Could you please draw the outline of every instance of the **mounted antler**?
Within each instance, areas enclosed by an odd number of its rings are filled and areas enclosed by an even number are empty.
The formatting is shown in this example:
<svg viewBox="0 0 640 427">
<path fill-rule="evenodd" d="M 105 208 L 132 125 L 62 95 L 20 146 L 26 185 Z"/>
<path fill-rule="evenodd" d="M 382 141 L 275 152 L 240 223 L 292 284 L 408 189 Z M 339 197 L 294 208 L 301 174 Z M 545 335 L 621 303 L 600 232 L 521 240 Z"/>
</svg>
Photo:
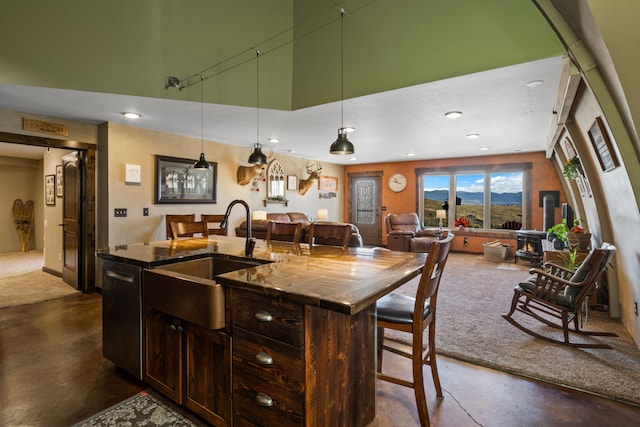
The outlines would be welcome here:
<svg viewBox="0 0 640 427">
<path fill-rule="evenodd" d="M 314 182 L 322 174 L 322 169 L 321 164 L 317 161 L 306 161 L 305 167 L 309 176 L 306 180 L 300 180 L 298 190 L 300 195 L 304 195 L 312 186 Z"/>
<path fill-rule="evenodd" d="M 259 175 L 265 167 L 265 165 L 254 165 L 249 167 L 243 166 L 239 166 L 237 170 L 237 180 L 238 184 L 242 185 L 246 185 Z"/>
</svg>

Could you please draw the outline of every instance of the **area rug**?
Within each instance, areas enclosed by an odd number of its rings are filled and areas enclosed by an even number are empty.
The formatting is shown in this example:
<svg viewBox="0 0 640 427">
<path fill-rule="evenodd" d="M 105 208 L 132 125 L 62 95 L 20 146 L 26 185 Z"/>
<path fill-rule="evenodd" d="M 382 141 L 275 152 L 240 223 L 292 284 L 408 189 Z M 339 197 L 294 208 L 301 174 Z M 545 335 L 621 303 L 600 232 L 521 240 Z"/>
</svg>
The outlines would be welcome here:
<svg viewBox="0 0 640 427">
<path fill-rule="evenodd" d="M 190 420 L 168 404 L 164 402 L 158 397 L 154 396 L 148 389 L 138 394 L 107 409 L 96 415 L 73 426 L 73 427 L 108 426 L 145 426 L 150 427 L 154 426 L 179 427 L 196 427 L 202 424 Z"/>
<path fill-rule="evenodd" d="M 0 308 L 40 302 L 61 297 L 80 292 L 66 283 L 59 277 L 40 271 L 33 271 L 28 273 L 6 277 L 0 277 Z"/>
<path fill-rule="evenodd" d="M 582 329 L 613 331 L 620 337 L 585 338 L 586 341 L 597 341 L 609 343 L 614 349 L 576 349 L 539 340 L 519 330 L 500 316 L 509 311 L 514 286 L 529 276 L 529 267 L 521 264 L 510 264 L 509 268 L 503 263 L 489 261 L 478 255 L 452 253 L 449 258 L 440 286 L 437 311 L 436 347 L 439 354 L 491 368 L 594 394 L 640 406 L 640 351 L 621 324 L 604 313 L 591 310 L 589 320 Z M 538 332 L 549 335 L 558 334 L 555 330 L 517 312 L 517 319 Z M 401 287 L 399 291 L 408 295 L 414 294 L 418 281 L 417 277 Z M 408 343 L 408 335 L 387 330 L 384 336 L 403 343 Z"/>
</svg>

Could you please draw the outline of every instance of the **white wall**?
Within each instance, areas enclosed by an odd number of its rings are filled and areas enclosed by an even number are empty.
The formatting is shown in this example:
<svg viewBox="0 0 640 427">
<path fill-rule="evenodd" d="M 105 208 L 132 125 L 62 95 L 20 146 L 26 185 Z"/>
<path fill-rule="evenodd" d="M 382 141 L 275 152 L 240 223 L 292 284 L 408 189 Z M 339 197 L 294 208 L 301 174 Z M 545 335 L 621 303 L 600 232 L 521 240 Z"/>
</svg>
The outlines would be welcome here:
<svg viewBox="0 0 640 427">
<path fill-rule="evenodd" d="M 265 209 L 263 202 L 266 196 L 266 183 L 261 182 L 259 191 L 254 191 L 252 185 L 240 186 L 236 180 L 236 172 L 239 165 L 248 166 L 247 160 L 250 154 L 249 143 L 246 148 L 208 141 L 204 143 L 205 156 L 208 162 L 218 162 L 217 204 L 154 204 L 155 155 L 185 158 L 195 160 L 199 157 L 201 140 L 195 139 L 117 124 L 109 123 L 106 137 L 108 141 L 108 163 L 106 172 L 103 158 L 100 163 L 98 192 L 104 191 L 103 181 L 109 187 L 108 207 L 100 210 L 100 215 L 108 215 L 108 245 L 162 240 L 166 238 L 164 215 L 185 213 L 208 214 L 224 213 L 229 203 L 235 199 L 245 200 L 253 210 L 265 210 L 269 212 L 302 212 L 315 217 L 319 208 L 326 208 L 329 212 L 329 220 L 341 221 L 343 217 L 342 210 L 344 193 L 342 180 L 343 166 L 323 163 L 323 175 L 339 177 L 338 197 L 330 199 L 320 199 L 317 183 L 303 196 L 294 191 L 286 191 L 286 197 L 289 201 L 288 208 L 281 204 L 268 204 Z M 275 153 L 274 157 L 282 164 L 286 175 L 296 175 L 299 179 L 307 178 L 305 167 L 306 159 Z M 136 164 L 141 166 L 142 183 L 138 184 L 125 184 L 125 164 Z M 234 229 L 245 217 L 244 209 L 237 206 L 232 210 L 229 235 L 235 235 Z M 127 218 L 115 218 L 113 214 L 115 208 L 128 208 Z M 149 217 L 142 216 L 144 207 L 149 208 Z"/>
</svg>

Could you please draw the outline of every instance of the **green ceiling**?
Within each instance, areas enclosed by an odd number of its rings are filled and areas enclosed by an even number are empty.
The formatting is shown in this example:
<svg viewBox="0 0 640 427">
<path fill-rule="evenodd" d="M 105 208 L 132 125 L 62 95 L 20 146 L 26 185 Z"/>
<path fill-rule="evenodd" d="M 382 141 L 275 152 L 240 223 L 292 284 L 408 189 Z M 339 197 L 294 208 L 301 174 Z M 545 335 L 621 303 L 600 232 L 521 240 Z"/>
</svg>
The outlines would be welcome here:
<svg viewBox="0 0 640 427">
<path fill-rule="evenodd" d="M 60 2 L 45 0 L 0 1 L 4 2 L 0 22 L 0 83 L 4 83 L 199 101 L 200 83 L 181 90 L 164 88 L 165 77 L 172 75 L 184 80 L 205 70 L 205 101 L 224 104 L 256 106 L 256 79 L 255 46 L 260 50 L 260 97 L 262 107 L 283 109 L 300 108 L 340 99 L 340 14 L 334 0 L 180 0 L 113 0 L 105 1 L 67 0 Z M 344 98 L 394 89 L 562 54 L 564 49 L 531 0 L 399 0 L 349 0 L 343 4 L 348 15 L 344 19 Z"/>
</svg>

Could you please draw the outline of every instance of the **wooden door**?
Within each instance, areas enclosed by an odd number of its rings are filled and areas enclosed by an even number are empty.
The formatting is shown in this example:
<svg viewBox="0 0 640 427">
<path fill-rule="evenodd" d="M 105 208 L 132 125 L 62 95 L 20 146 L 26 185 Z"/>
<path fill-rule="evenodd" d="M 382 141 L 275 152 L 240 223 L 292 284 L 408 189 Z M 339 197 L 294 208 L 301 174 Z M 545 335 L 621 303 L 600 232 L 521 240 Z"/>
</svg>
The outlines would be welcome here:
<svg viewBox="0 0 640 427">
<path fill-rule="evenodd" d="M 82 289 L 80 280 L 82 248 L 81 245 L 81 176 L 79 166 L 78 152 L 63 156 L 63 159 L 63 241 L 63 281 L 77 289 Z"/>
<path fill-rule="evenodd" d="M 381 180 L 382 172 L 368 172 L 366 173 L 351 173 L 348 175 L 350 204 L 349 211 L 349 222 L 357 226 L 363 239 L 364 244 L 369 245 L 381 245 Z"/>
</svg>

